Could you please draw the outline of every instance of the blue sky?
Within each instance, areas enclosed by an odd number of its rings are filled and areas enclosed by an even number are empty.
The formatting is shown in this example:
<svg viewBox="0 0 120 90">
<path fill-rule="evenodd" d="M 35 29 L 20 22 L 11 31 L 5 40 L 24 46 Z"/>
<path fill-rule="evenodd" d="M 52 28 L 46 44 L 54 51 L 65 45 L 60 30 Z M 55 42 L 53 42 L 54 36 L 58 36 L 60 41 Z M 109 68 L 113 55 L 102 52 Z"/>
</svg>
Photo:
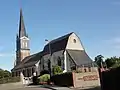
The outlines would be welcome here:
<svg viewBox="0 0 120 90">
<path fill-rule="evenodd" d="M 45 44 L 45 39 L 49 39 L 50 40 L 73 31 L 79 36 L 83 44 L 85 49 L 88 54 L 92 59 L 99 54 L 102 54 L 106 59 L 106 57 L 115 56 L 120 56 L 120 5 L 120 1 L 118 0 L 20 0 L 1 0 L 0 3 L 0 67 L 4 69 L 10 70 L 13 66 L 13 63 L 15 59 L 15 50 L 16 33 L 18 32 L 19 18 L 19 14 L 20 6 L 22 6 L 23 10 L 23 12 L 24 20 L 27 32 L 30 38 L 30 43 L 31 53 L 34 53 L 42 50 Z"/>
</svg>

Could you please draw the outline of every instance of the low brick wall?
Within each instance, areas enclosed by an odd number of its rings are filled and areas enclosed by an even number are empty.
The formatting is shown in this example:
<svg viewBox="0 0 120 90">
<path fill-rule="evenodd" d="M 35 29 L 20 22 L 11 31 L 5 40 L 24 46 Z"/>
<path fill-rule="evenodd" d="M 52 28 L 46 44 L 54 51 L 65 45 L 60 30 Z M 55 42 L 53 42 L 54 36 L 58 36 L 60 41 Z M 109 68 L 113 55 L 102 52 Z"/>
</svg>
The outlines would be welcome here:
<svg viewBox="0 0 120 90">
<path fill-rule="evenodd" d="M 99 72 L 98 74 L 98 72 L 92 72 L 78 73 L 74 73 L 73 71 L 73 83 L 75 84 L 73 84 L 75 88 L 78 87 L 84 88 L 87 87 L 95 87 L 100 86 Z"/>
</svg>

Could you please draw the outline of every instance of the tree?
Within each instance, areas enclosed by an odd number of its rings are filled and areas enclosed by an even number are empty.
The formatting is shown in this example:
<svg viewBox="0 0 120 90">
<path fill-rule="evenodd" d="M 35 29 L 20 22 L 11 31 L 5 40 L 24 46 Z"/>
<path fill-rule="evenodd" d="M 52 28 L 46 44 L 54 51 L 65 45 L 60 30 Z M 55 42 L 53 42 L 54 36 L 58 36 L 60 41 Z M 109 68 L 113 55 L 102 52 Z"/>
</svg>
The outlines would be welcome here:
<svg viewBox="0 0 120 90">
<path fill-rule="evenodd" d="M 11 75 L 11 73 L 9 71 L 5 70 L 4 71 L 4 79 L 6 77 L 10 77 Z"/>
<path fill-rule="evenodd" d="M 1 68 L 0 70 L 0 79 L 3 78 L 4 78 L 4 72 Z"/>
<path fill-rule="evenodd" d="M 115 55 L 114 57 L 107 58 L 105 61 L 107 65 L 108 68 L 113 68 L 120 67 L 120 56 L 118 59 Z"/>
<path fill-rule="evenodd" d="M 0 69 L 0 80 L 2 78 L 6 78 L 11 76 L 11 73 L 10 72 L 6 70 Z"/>
<path fill-rule="evenodd" d="M 95 57 L 95 62 L 100 68 L 104 66 L 104 63 L 103 58 L 105 58 L 101 55 L 99 55 Z"/>
<path fill-rule="evenodd" d="M 6 70 L 0 69 L 0 84 L 12 82 L 19 82 L 20 81 L 20 77 L 12 77 L 11 72 L 10 72 Z"/>
</svg>

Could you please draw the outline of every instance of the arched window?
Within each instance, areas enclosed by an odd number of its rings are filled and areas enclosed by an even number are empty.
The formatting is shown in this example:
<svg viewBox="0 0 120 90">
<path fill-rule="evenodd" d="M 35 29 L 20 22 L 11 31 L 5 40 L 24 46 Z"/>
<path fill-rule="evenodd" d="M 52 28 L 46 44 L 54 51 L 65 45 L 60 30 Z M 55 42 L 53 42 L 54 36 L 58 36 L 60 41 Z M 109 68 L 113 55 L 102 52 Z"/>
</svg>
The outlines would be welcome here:
<svg viewBox="0 0 120 90">
<path fill-rule="evenodd" d="M 34 68 L 32 68 L 32 75 L 34 72 Z"/>
<path fill-rule="evenodd" d="M 27 49 L 27 42 L 25 42 L 25 46 Z"/>
<path fill-rule="evenodd" d="M 43 70 L 44 68 L 44 62 L 42 66 L 43 66 Z"/>
<path fill-rule="evenodd" d="M 25 77 L 25 70 L 23 70 L 23 74 Z"/>
<path fill-rule="evenodd" d="M 73 39 L 73 42 L 76 43 L 76 39 Z"/>
<path fill-rule="evenodd" d="M 61 60 L 59 56 L 58 59 L 58 66 L 61 66 Z"/>
<path fill-rule="evenodd" d="M 22 48 L 24 48 L 25 43 L 23 41 L 22 44 Z"/>
<path fill-rule="evenodd" d="M 51 67 L 51 63 L 49 59 L 48 60 L 48 69 L 52 68 Z"/>
</svg>

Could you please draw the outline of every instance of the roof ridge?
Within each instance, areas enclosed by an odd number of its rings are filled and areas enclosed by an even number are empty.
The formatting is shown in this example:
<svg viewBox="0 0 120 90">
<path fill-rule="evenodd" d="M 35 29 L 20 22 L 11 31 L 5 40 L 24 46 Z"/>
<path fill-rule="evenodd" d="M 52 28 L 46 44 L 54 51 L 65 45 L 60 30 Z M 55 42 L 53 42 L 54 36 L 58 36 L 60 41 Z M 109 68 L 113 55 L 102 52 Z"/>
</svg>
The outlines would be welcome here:
<svg viewBox="0 0 120 90">
<path fill-rule="evenodd" d="M 71 35 L 71 34 L 75 32 L 71 32 L 71 33 L 66 34 L 57 38 L 50 41 L 49 43 L 52 43 L 58 40 L 59 42 L 59 39 L 63 40 L 61 38 L 66 36 L 66 37 Z"/>
</svg>

